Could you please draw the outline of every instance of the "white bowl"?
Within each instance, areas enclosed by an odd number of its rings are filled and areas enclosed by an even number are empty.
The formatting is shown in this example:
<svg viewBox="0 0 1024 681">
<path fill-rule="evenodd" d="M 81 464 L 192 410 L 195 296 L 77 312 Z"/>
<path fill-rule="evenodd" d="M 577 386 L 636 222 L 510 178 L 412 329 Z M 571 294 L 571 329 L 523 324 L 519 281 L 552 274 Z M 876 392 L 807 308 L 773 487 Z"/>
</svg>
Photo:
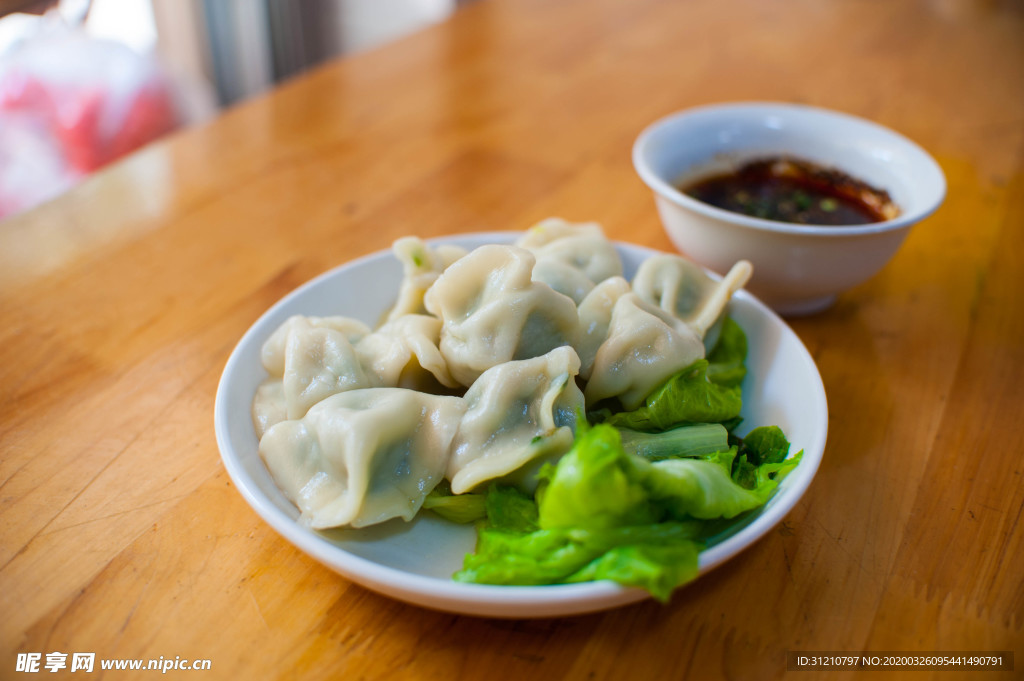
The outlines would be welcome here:
<svg viewBox="0 0 1024 681">
<path fill-rule="evenodd" d="M 657 208 L 669 237 L 683 253 L 713 271 L 724 272 L 740 258 L 753 263 L 753 276 L 747 288 L 782 314 L 808 314 L 828 307 L 839 293 L 870 278 L 885 265 L 901 245 L 911 226 L 936 210 L 944 198 L 946 183 L 940 167 L 925 151 L 905 137 L 872 122 L 841 113 L 800 105 L 769 103 L 737 103 L 694 108 L 665 117 L 644 129 L 633 146 L 633 163 L 642 180 L 654 191 Z M 733 169 L 749 160 L 786 154 L 840 170 L 870 185 L 886 190 L 901 211 L 895 219 L 865 225 L 832 227 L 793 224 L 750 217 L 715 207 L 683 194 L 674 186 Z"/>
<path fill-rule="evenodd" d="M 343 265 L 312 280 L 279 301 L 247 331 L 230 356 L 219 383 L 215 406 L 216 437 L 225 467 L 244 498 L 259 515 L 288 541 L 320 562 L 364 587 L 415 604 L 456 613 L 504 617 L 551 617 L 590 612 L 645 599 L 647 592 L 607 582 L 549 586 L 496 586 L 458 583 L 449 579 L 475 545 L 475 530 L 423 513 L 409 523 L 398 520 L 359 530 L 316 531 L 298 524 L 298 511 L 275 485 L 260 457 L 249 409 L 255 391 L 266 375 L 260 361 L 260 347 L 272 332 L 292 314 L 354 316 L 372 325 L 397 296 L 402 267 L 388 251 L 383 251 Z M 795 448 L 804 450 L 803 461 L 782 482 L 773 498 L 762 508 L 742 518 L 699 556 L 702 573 L 736 555 L 770 530 L 793 507 L 810 484 L 821 460 L 827 432 L 827 408 L 822 380 L 810 355 L 791 329 L 752 295 L 740 290 L 733 299 L 732 314 L 748 335 L 750 350 L 742 414 L 745 426 L 776 424 L 783 428 Z M 457 236 L 435 240 L 471 248 L 487 243 L 511 243 L 519 234 L 508 232 Z M 631 277 L 639 263 L 657 251 L 632 245 L 617 244 L 627 275 Z"/>
</svg>

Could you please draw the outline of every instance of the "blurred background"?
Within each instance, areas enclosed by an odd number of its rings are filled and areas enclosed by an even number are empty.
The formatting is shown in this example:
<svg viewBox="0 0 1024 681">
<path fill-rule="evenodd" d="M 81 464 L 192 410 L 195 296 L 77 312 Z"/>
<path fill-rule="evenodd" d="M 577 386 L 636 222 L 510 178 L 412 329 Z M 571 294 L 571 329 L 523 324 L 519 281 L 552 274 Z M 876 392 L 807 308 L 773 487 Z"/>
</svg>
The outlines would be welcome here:
<svg viewBox="0 0 1024 681">
<path fill-rule="evenodd" d="M 366 50 L 442 20 L 465 0 L 133 0 L 0 0 L 0 219 L 22 212 L 63 192 L 94 171 L 141 146 L 179 128 L 209 119 L 219 110 L 254 95 L 333 56 Z"/>
</svg>

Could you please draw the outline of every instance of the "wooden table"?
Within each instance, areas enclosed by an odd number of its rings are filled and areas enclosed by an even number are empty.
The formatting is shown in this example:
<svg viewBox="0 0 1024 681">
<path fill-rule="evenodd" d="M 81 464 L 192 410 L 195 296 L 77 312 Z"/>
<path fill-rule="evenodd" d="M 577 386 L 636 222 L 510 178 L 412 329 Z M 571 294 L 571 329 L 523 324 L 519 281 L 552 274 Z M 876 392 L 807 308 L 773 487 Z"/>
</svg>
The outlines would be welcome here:
<svg viewBox="0 0 1024 681">
<path fill-rule="evenodd" d="M 95 652 L 99 658 L 209 658 L 212 670 L 189 678 L 760 679 L 784 675 L 787 651 L 1011 650 L 1024 674 L 1024 281 L 1024 15 L 1012 3 L 815 1 L 493 0 L 467 6 L 449 21 L 390 46 L 333 63 L 118 163 L 58 200 L 0 225 L 0 678 L 14 678 L 18 652 Z M 914 138 L 938 159 L 948 177 L 948 198 L 938 213 L 916 227 L 893 262 L 822 315 L 791 321 L 821 368 L 832 416 L 823 464 L 809 492 L 783 523 L 743 555 L 677 593 L 668 607 L 649 602 L 601 614 L 540 621 L 481 620 L 409 607 L 353 585 L 288 545 L 247 507 L 220 464 L 213 433 L 213 400 L 224 361 L 243 332 L 270 304 L 307 279 L 346 260 L 387 247 L 399 235 L 523 228 L 548 215 L 601 221 L 611 236 L 669 250 L 649 193 L 630 167 L 630 143 L 647 123 L 678 108 L 729 100 L 778 100 L 816 104 L 871 118 Z M 934 678 L 974 678 L 970 672 L 942 672 Z"/>
</svg>

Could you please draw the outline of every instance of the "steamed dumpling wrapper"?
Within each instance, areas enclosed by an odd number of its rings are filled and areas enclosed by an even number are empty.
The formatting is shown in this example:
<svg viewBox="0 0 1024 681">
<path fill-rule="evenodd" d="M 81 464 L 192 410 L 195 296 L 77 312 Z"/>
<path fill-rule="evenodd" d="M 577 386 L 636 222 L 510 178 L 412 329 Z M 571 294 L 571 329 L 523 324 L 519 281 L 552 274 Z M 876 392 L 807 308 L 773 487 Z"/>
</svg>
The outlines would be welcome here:
<svg viewBox="0 0 1024 681">
<path fill-rule="evenodd" d="M 640 265 L 632 283 L 632 292 L 622 293 L 621 287 L 609 283 L 607 291 L 597 288 L 580 305 L 580 322 L 590 333 L 584 332 L 581 354 L 584 364 L 583 375 L 590 371 L 585 393 L 589 405 L 615 396 L 627 411 L 640 406 L 645 397 L 675 373 L 705 356 L 705 348 L 715 340 L 709 332 L 723 314 L 733 294 L 747 282 L 752 270 L 749 262 L 740 260 L 720 282 L 712 278 L 700 266 L 679 256 L 662 254 L 650 257 Z M 589 363 L 594 339 L 606 323 L 607 335 Z"/>
<path fill-rule="evenodd" d="M 270 378 L 264 380 L 257 388 L 251 408 L 251 414 L 257 438 L 261 438 L 269 427 L 288 419 L 286 401 L 284 393 L 283 382 L 280 378 Z"/>
<path fill-rule="evenodd" d="M 559 346 L 575 344 L 578 333 L 578 320 L 575 302 L 546 285 L 530 279 L 536 258 L 528 251 L 513 246 L 487 245 L 479 247 L 450 266 L 426 293 L 424 301 L 428 311 L 442 320 L 440 350 L 453 377 L 463 385 L 469 386 L 487 369 L 509 361 L 538 357 Z"/>
<path fill-rule="evenodd" d="M 376 377 L 379 385 L 389 387 L 405 387 L 430 392 L 430 378 L 445 388 L 455 388 L 458 384 L 452 377 L 438 347 L 440 337 L 441 321 L 435 317 L 419 314 L 406 314 L 387 322 L 376 331 L 362 338 L 355 346 L 356 353 L 365 369 Z"/>
<path fill-rule="evenodd" d="M 414 235 L 397 239 L 392 246 L 392 252 L 403 267 L 403 277 L 396 303 L 389 311 L 385 321 L 389 322 L 410 314 L 423 314 L 427 311 L 423 303 L 424 294 L 447 267 L 466 254 L 466 250 L 459 246 L 444 244 L 434 247 L 430 246 Z"/>
<path fill-rule="evenodd" d="M 616 397 L 627 411 L 638 408 L 649 393 L 679 370 L 704 357 L 705 351 L 703 341 L 694 329 L 640 298 L 635 292 L 620 295 L 613 306 L 606 339 L 597 350 L 590 378 L 584 391 L 588 406 L 592 406 L 605 399 Z"/>
<path fill-rule="evenodd" d="M 285 371 L 287 343 L 293 331 L 301 331 L 318 328 L 327 329 L 338 332 L 348 343 L 353 345 L 371 332 L 370 326 L 352 317 L 336 316 L 321 317 L 313 316 L 293 315 L 278 327 L 265 342 L 261 350 L 261 361 L 266 371 L 272 376 L 282 377 Z"/>
<path fill-rule="evenodd" d="M 331 395 L 355 389 L 375 387 L 450 388 L 456 385 L 438 348 L 441 321 L 431 316 L 407 314 L 386 323 L 375 332 L 358 320 L 344 317 L 311 317 L 295 316 L 290 318 L 273 333 L 262 349 L 262 363 L 270 376 L 258 389 L 252 407 L 254 424 L 259 438 L 271 426 L 283 420 L 301 418 L 315 404 Z"/>
<path fill-rule="evenodd" d="M 580 333 L 576 348 L 581 361 L 580 377 L 589 381 L 598 349 L 608 336 L 608 332 L 614 307 L 619 298 L 630 292 L 631 288 L 628 282 L 622 277 L 616 276 L 607 279 L 594 287 L 578 305 L 578 314 Z"/>
<path fill-rule="evenodd" d="M 540 357 L 509 362 L 490 368 L 481 375 L 465 394 L 467 407 L 452 445 L 452 454 L 447 468 L 453 494 L 467 492 L 484 482 L 500 478 L 530 491 L 537 484 L 533 475 L 542 463 L 559 457 L 571 448 L 577 415 L 583 411 L 584 397 L 574 380 L 579 368 L 579 358 L 571 347 L 561 346 Z"/>
<path fill-rule="evenodd" d="M 301 511 L 300 523 L 318 529 L 344 526 L 361 527 L 400 517 L 410 521 L 422 505 L 424 498 L 444 477 L 451 443 L 466 405 L 462 398 L 431 395 L 401 388 L 373 388 L 337 393 L 314 405 L 302 419 L 285 421 L 270 427 L 261 440 L 258 451 L 279 488 Z"/>
<path fill-rule="evenodd" d="M 267 428 L 286 418 L 294 419 L 303 416 L 311 406 L 328 396 L 343 391 L 379 385 L 379 380 L 364 370 L 353 346 L 370 333 L 369 327 L 355 319 L 343 317 L 312 317 L 294 316 L 286 320 L 271 336 L 262 347 L 261 358 L 269 377 L 258 389 L 252 407 L 253 420 L 258 436 L 262 437 Z"/>
<path fill-rule="evenodd" d="M 736 263 L 720 281 L 713 279 L 699 265 L 679 256 L 667 254 L 660 254 L 648 258 L 640 265 L 632 283 L 634 292 L 644 300 L 658 307 L 691 327 L 703 338 L 722 314 L 734 293 L 746 284 L 752 273 L 752 266 L 748 261 L 742 260 Z"/>
<path fill-rule="evenodd" d="M 596 285 L 612 276 L 621 276 L 623 272 L 621 260 L 612 242 L 606 238 L 602 229 L 597 223 L 585 223 L 573 224 L 559 218 L 549 218 L 536 224 L 515 242 L 516 246 L 529 250 L 537 259 L 532 274 L 533 280 L 545 283 L 555 290 L 572 298 L 578 305 Z"/>
</svg>

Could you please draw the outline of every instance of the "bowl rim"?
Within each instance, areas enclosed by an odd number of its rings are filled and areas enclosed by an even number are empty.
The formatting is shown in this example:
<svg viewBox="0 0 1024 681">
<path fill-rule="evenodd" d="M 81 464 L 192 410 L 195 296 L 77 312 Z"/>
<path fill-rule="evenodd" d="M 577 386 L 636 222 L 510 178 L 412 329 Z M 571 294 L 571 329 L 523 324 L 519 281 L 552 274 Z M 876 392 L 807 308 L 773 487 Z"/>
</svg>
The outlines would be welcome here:
<svg viewBox="0 0 1024 681">
<path fill-rule="evenodd" d="M 748 101 L 703 105 L 684 109 L 659 118 L 644 128 L 635 141 L 632 150 L 632 159 L 635 169 L 644 183 L 660 197 L 693 212 L 742 227 L 769 232 L 827 237 L 860 236 L 900 230 L 922 220 L 932 214 L 943 203 L 947 190 L 946 179 L 940 165 L 925 149 L 905 136 L 876 122 L 847 113 L 810 105 L 769 101 Z M 824 225 L 803 225 L 747 216 L 710 205 L 686 195 L 652 169 L 646 155 L 654 136 L 664 128 L 682 119 L 710 114 L 734 112 L 753 114 L 804 115 L 815 116 L 838 125 L 865 128 L 885 136 L 918 158 L 926 172 L 931 171 L 934 183 L 933 194 L 915 211 L 905 212 L 889 220 L 861 225 L 834 226 Z"/>
<path fill-rule="evenodd" d="M 290 305 L 308 290 L 326 285 L 343 271 L 391 255 L 391 250 L 383 249 L 343 262 L 296 287 L 268 308 L 247 329 L 230 353 L 220 377 L 214 402 L 214 428 L 221 461 L 231 481 L 249 507 L 283 539 L 328 568 L 373 591 L 423 607 L 466 615 L 510 618 L 555 617 L 585 614 L 648 599 L 647 591 L 606 581 L 536 586 L 509 586 L 465 583 L 412 573 L 350 552 L 296 522 L 262 492 L 243 464 L 244 454 L 231 437 L 229 391 L 237 376 L 249 368 L 243 364 L 244 347 L 267 335 L 276 312 Z M 823 380 L 810 352 L 792 329 L 766 305 L 747 291 L 741 290 L 734 295 L 789 338 L 795 350 L 813 369 L 813 395 L 807 398 L 819 427 L 814 433 L 813 441 L 802 443 L 805 457 L 787 478 L 787 491 L 772 505 L 763 507 L 755 520 L 717 544 L 702 551 L 698 562 L 701 576 L 756 544 L 796 506 L 811 484 L 823 459 L 828 427 L 828 406 Z M 508 243 L 522 232 L 499 231 L 452 234 L 425 239 L 430 246 L 442 243 Z M 617 250 L 648 257 L 665 251 L 644 245 L 613 240 Z"/>
</svg>

